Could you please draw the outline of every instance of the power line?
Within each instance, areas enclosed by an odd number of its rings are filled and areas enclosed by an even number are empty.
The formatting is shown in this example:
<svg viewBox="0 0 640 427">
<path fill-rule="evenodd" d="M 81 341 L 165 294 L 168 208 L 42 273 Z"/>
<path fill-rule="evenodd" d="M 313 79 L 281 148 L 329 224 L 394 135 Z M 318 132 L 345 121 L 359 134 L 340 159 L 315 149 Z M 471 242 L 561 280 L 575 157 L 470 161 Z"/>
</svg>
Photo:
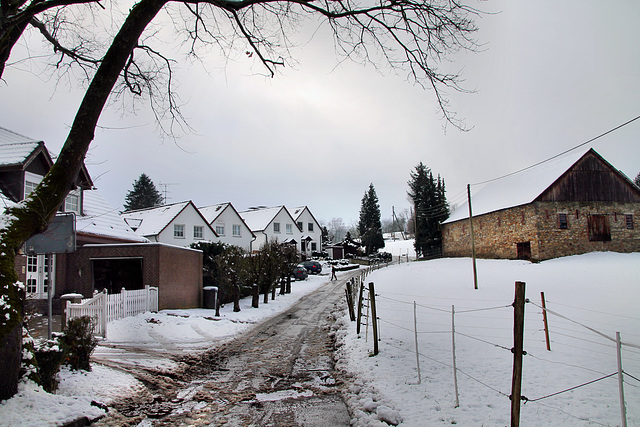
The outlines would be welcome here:
<svg viewBox="0 0 640 427">
<path fill-rule="evenodd" d="M 639 119 L 640 119 L 640 115 L 611 129 L 597 136 L 590 139 L 571 148 L 551 157 L 529 166 L 514 172 L 498 177 L 484 181 L 476 183 L 469 185 L 479 185 L 489 183 L 520 173 L 533 168 L 547 162 L 559 157 L 583 146 L 588 144 L 617 130 Z"/>
</svg>

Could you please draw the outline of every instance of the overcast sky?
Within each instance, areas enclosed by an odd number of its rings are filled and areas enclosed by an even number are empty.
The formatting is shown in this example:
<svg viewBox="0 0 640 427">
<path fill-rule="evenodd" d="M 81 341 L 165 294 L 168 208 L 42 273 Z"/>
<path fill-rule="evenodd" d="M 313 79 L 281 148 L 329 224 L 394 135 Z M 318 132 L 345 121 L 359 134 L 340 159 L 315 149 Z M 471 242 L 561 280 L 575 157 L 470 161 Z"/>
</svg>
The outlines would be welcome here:
<svg viewBox="0 0 640 427">
<path fill-rule="evenodd" d="M 490 0 L 471 4 L 488 12 L 477 19 L 479 52 L 457 54 L 445 67 L 463 72 L 465 88 L 477 91 L 471 94 L 449 93 L 450 105 L 472 130 L 464 133 L 444 124 L 432 94 L 408 83 L 402 77 L 347 62 L 338 65 L 331 43 L 320 30 L 316 38 L 293 52 L 299 63 L 271 79 L 260 77 L 248 57 L 224 65 L 220 57 L 204 58 L 208 73 L 198 64 L 180 63 L 178 91 L 184 103 L 183 111 L 193 131 L 175 141 L 161 137 L 149 112 L 139 106 L 136 115 L 110 110 L 103 115 L 86 163 L 97 187 L 114 208 L 121 209 L 127 192 L 143 171 L 159 186 L 165 183 L 169 203 L 192 199 L 199 206 L 230 201 L 239 211 L 255 205 L 308 205 L 319 221 L 341 216 L 347 225 L 357 222 L 361 199 L 371 182 L 378 193 L 383 219 L 391 217 L 392 205 L 399 212 L 410 207 L 406 196 L 409 173 L 421 161 L 445 179 L 450 203 L 464 202 L 466 184 L 480 182 L 518 170 L 573 147 L 640 115 L 640 2 L 635 0 L 497 1 Z M 54 156 L 59 151 L 82 95 L 77 85 L 54 87 L 54 82 L 20 64 L 7 71 L 0 85 L 0 126 L 44 141 Z M 640 120 L 588 145 L 633 179 L 640 170 Z"/>
</svg>

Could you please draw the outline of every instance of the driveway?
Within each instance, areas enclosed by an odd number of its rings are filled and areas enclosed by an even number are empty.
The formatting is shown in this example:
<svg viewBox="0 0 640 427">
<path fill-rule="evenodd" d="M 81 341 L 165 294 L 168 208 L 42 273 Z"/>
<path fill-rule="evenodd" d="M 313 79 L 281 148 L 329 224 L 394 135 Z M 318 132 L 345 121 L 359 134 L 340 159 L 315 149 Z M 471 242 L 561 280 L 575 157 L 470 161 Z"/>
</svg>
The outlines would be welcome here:
<svg viewBox="0 0 640 427">
<path fill-rule="evenodd" d="M 341 382 L 334 370 L 333 343 L 328 333 L 331 309 L 344 297 L 345 282 L 352 276 L 345 274 L 336 282 L 330 282 L 303 298 L 289 310 L 253 328 L 231 341 L 225 343 L 214 349 L 178 357 L 169 342 L 163 350 L 139 348 L 100 348 L 95 356 L 96 361 L 130 372 L 145 385 L 145 389 L 132 398 L 123 399 L 113 404 L 109 416 L 99 421 L 94 425 L 136 425 L 141 422 L 143 426 L 179 425 L 276 426 L 349 426 L 350 417 L 341 395 Z"/>
</svg>

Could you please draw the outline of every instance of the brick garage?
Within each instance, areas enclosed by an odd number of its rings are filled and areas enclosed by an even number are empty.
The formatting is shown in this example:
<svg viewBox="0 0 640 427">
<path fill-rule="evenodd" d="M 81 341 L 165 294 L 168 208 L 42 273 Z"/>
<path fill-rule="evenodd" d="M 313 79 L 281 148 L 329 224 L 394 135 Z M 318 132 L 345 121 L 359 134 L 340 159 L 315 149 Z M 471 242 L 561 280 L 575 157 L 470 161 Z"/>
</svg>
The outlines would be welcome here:
<svg viewBox="0 0 640 427">
<path fill-rule="evenodd" d="M 56 286 L 56 296 L 74 291 L 89 297 L 95 289 L 101 291 L 105 286 L 112 292 L 118 292 L 123 287 L 127 289 L 139 289 L 145 286 L 157 286 L 159 290 L 159 309 L 197 308 L 202 305 L 202 251 L 156 243 L 143 243 L 141 244 L 116 244 L 86 245 L 81 247 L 73 254 L 59 255 L 56 264 L 56 271 L 58 279 Z"/>
<path fill-rule="evenodd" d="M 526 185 L 535 188 L 527 203 L 517 203 L 513 206 L 492 210 L 481 191 L 475 198 L 481 209 L 476 213 L 474 200 L 472 198 L 474 234 L 477 258 L 529 259 L 539 261 L 564 256 L 597 251 L 633 252 L 640 251 L 640 225 L 637 220 L 640 213 L 640 189 L 593 150 L 589 150 L 567 168 L 552 176 L 549 169 L 540 176 L 535 176 L 535 171 L 520 179 L 521 185 L 504 186 L 493 193 L 508 197 L 507 188 L 519 191 L 514 200 L 520 195 L 527 197 Z M 446 257 L 471 256 L 470 224 L 467 205 L 459 208 L 443 226 L 443 252 Z M 547 187 L 535 189 L 536 185 L 547 185 Z M 545 182 L 544 177 L 555 177 Z"/>
</svg>

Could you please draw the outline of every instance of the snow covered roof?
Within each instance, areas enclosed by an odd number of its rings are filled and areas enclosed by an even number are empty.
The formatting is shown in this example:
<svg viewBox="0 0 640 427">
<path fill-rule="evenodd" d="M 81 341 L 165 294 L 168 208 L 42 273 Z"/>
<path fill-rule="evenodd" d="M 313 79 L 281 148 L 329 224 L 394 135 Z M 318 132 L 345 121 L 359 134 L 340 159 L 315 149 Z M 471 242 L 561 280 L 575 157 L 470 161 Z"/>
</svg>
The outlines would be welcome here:
<svg viewBox="0 0 640 427">
<path fill-rule="evenodd" d="M 246 211 L 240 212 L 239 213 L 241 217 L 245 222 L 251 231 L 261 231 L 266 229 L 280 211 L 284 210 L 288 213 L 284 206 L 275 206 L 277 207 L 251 209 Z"/>
<path fill-rule="evenodd" d="M 536 166 L 495 181 L 486 184 L 478 190 L 474 192 L 474 185 L 471 186 L 472 193 L 471 198 L 473 217 L 480 215 L 504 209 L 531 203 L 557 180 L 581 158 L 590 150 L 585 151 L 573 151 Z M 449 223 L 469 218 L 468 201 L 456 209 L 444 223 Z"/>
<path fill-rule="evenodd" d="M 4 166 L 11 165 L 23 165 L 35 150 L 44 145 L 42 141 L 38 141 L 11 131 L 5 128 L 0 127 L 0 165 Z"/>
<path fill-rule="evenodd" d="M 169 225 L 192 201 L 186 201 L 154 208 L 144 209 L 121 214 L 121 216 L 129 226 L 138 226 L 135 232 L 142 236 L 153 236 L 157 235 Z"/>
<path fill-rule="evenodd" d="M 292 217 L 297 220 L 303 212 L 305 210 L 306 206 L 299 206 L 301 207 L 296 207 L 289 210 Z"/>
<path fill-rule="evenodd" d="M 120 216 L 118 212 L 106 201 L 98 191 L 92 190 L 85 190 L 83 193 L 83 215 L 76 217 L 76 233 L 88 234 L 105 237 L 121 239 L 134 242 L 149 242 L 147 239 L 135 233 L 125 222 Z"/>
<path fill-rule="evenodd" d="M 226 203 L 217 204 L 198 208 L 201 214 L 202 214 L 209 224 L 211 224 L 220 216 L 227 206 L 232 204 L 228 202 Z"/>
<path fill-rule="evenodd" d="M 308 207 L 309 206 L 300 206 L 289 210 L 293 218 L 297 221 L 304 211 L 306 210 L 316 223 L 320 226 L 320 224 L 315 217 L 311 211 Z"/>
</svg>

